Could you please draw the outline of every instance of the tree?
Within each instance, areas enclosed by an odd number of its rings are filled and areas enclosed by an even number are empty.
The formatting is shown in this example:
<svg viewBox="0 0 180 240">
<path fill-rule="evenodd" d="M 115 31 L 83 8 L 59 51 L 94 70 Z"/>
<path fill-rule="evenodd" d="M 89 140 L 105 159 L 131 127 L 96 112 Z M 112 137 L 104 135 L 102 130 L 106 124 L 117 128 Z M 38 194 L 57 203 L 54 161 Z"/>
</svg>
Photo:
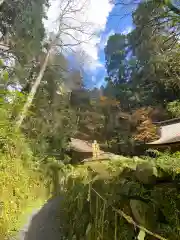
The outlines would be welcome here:
<svg viewBox="0 0 180 240">
<path fill-rule="evenodd" d="M 56 54 L 51 57 L 47 67 L 40 85 L 36 93 L 30 108 L 30 112 L 25 120 L 22 125 L 21 128 L 28 138 L 31 139 L 31 145 L 36 155 L 41 156 L 55 157 L 57 159 L 61 160 L 66 161 L 66 150 L 70 137 L 72 137 L 76 130 L 76 113 L 72 108 L 70 103 L 69 94 L 64 87 L 63 83 L 65 83 L 68 79 L 67 73 L 68 69 L 67 65 L 68 65 L 67 61 L 62 54 Z M 59 68 L 59 66 L 64 66 L 64 68 Z"/>
<path fill-rule="evenodd" d="M 112 1 L 115 5 L 119 5 L 123 7 L 129 7 L 130 5 L 130 10 L 129 14 L 131 14 L 131 11 L 136 12 L 136 9 L 141 5 L 147 5 L 149 9 L 149 5 L 156 6 L 155 11 L 153 14 L 153 21 L 151 20 L 147 22 L 146 22 L 142 25 L 145 27 L 151 26 L 150 27 L 154 26 L 154 28 L 158 28 L 165 23 L 170 26 L 169 31 L 170 29 L 171 34 L 169 38 L 170 41 L 174 39 L 175 37 L 177 41 L 177 39 L 180 34 L 180 22 L 179 18 L 180 10 L 179 3 L 175 0 L 149 0 L 142 2 L 134 0 L 125 1 L 123 0 L 112 0 Z M 159 21 L 158 25 L 154 23 L 154 19 Z M 149 19 L 151 15 L 150 11 L 147 16 Z M 163 11 L 160 11 L 156 12 L 156 8 L 161 10 Z"/>
<path fill-rule="evenodd" d="M 142 143 L 146 143 L 152 141 L 157 138 L 156 129 L 151 120 L 150 115 L 153 110 L 153 109 L 149 107 L 147 108 L 141 108 L 137 110 L 132 114 L 132 118 L 136 124 L 136 130 L 134 134 L 133 133 L 133 138 L 137 141 L 141 142 Z"/>
<path fill-rule="evenodd" d="M 108 76 L 106 79 L 107 81 L 107 85 L 105 89 L 105 93 L 108 97 L 113 95 L 113 97 L 119 99 L 119 100 L 121 104 L 121 108 L 125 110 L 128 110 L 131 104 L 132 105 L 129 100 L 127 103 L 127 98 L 130 100 L 134 93 L 133 93 L 131 81 L 131 77 L 134 73 L 134 71 L 136 68 L 136 61 L 134 58 L 131 53 L 131 47 L 128 41 L 128 37 L 126 35 L 116 34 L 112 36 L 109 39 L 105 48 L 106 67 Z"/>
<path fill-rule="evenodd" d="M 156 121 L 171 117 L 166 109 L 166 105 L 170 102 L 179 99 L 179 44 L 177 41 L 177 36 L 172 33 L 172 26 L 178 27 L 178 22 L 171 22 L 178 17 L 173 13 L 168 11 L 167 6 L 163 7 L 161 3 L 154 1 L 138 2 L 137 6 L 133 14 L 134 30 L 126 36 L 116 34 L 110 37 L 105 48 L 106 66 L 108 75 L 107 82 L 104 92 L 107 97 L 113 96 L 120 101 L 121 111 L 121 115 L 125 112 L 128 116 L 120 121 L 123 127 L 118 127 L 111 129 L 111 141 L 117 145 L 121 142 L 118 150 L 126 153 L 134 148 L 138 142 L 144 142 L 153 140 L 156 136 L 156 132 L 152 123 L 154 117 L 154 113 L 157 109 L 161 109 L 161 114 L 156 115 Z M 129 5 L 130 1 L 126 1 L 123 6 Z M 128 150 L 123 147 L 128 145 Z M 118 110 L 115 114 L 118 115 Z"/>
<path fill-rule="evenodd" d="M 166 6 L 167 7 L 173 12 L 177 14 L 180 14 L 179 5 L 178 6 L 178 1 L 174 0 L 159 0 L 161 1 L 153 0 L 148 0 L 150 3 L 150 1 L 153 2 L 158 3 L 162 6 Z M 130 5 L 135 5 L 139 4 L 139 1 L 137 0 L 131 0 L 127 1 L 121 0 L 112 0 L 112 4 L 113 3 L 117 5 L 127 6 Z"/>
<path fill-rule="evenodd" d="M 126 70 L 125 68 L 127 64 L 125 58 L 127 54 L 126 48 L 127 46 L 127 40 L 125 35 L 115 34 L 116 35 L 112 35 L 108 40 L 106 48 L 105 46 L 105 50 L 106 66 L 108 75 L 111 81 L 115 83 L 116 82 L 120 80 L 121 82 L 125 82 L 127 78 Z"/>
<path fill-rule="evenodd" d="M 171 112 L 173 117 L 179 117 L 180 115 L 180 101 L 178 100 L 168 103 L 167 108 L 168 111 Z"/>
<path fill-rule="evenodd" d="M 43 20 L 46 17 L 45 12 L 45 6 L 47 6 L 47 1 L 45 0 L 36 1 L 32 0 L 23 1 L 19 0 L 15 1 L 7 0 L 0 6 L 0 33 L 1 37 L 0 52 L 1 59 L 3 59 L 4 64 L 0 66 L 0 68 L 6 70 L 9 76 L 8 81 L 4 84 L 3 88 L 7 90 L 9 87 L 15 89 L 22 88 L 27 93 L 28 88 L 30 88 L 34 80 L 38 66 L 38 57 L 42 51 L 43 45 L 43 41 L 45 37 L 45 31 L 44 27 Z"/>
<path fill-rule="evenodd" d="M 163 103 L 167 101 L 172 101 L 173 99 L 178 97 L 177 87 L 173 87 L 177 84 L 172 84 L 167 87 L 167 83 L 168 83 L 172 77 L 176 83 L 178 80 L 176 76 L 178 75 L 176 66 L 174 65 L 172 71 L 172 66 L 171 61 L 169 57 L 174 55 L 174 58 L 178 58 L 176 52 L 178 51 L 179 45 L 178 43 L 174 44 L 169 50 L 169 36 L 171 36 L 171 32 L 168 31 L 169 27 L 165 24 L 167 23 L 162 24 L 161 19 L 155 17 L 156 15 L 163 14 L 164 9 L 157 7 L 157 3 L 151 2 L 140 4 L 135 13 L 134 14 L 134 22 L 136 27 L 134 31 L 130 34 L 130 41 L 133 48 L 134 53 L 138 60 L 140 65 L 140 70 L 137 74 L 137 78 L 141 79 L 141 87 L 148 90 L 146 92 L 147 100 L 147 104 L 152 104 Z M 152 99 L 154 99 L 154 103 L 151 103 Z M 152 25 L 147 24 L 151 21 Z M 134 39 L 138 39 L 135 42 Z"/>
<path fill-rule="evenodd" d="M 0 31 L 2 36 L 1 43 L 8 45 L 8 52 L 14 55 L 20 63 L 24 65 L 28 63 L 34 59 L 38 55 L 41 50 L 42 46 L 42 41 L 45 36 L 45 31 L 43 23 L 43 19 L 45 16 L 44 7 L 49 5 L 48 4 L 47 0 L 43 0 L 37 1 L 32 0 L 22 1 L 20 0 L 16 1 L 8 0 L 3 2 L 3 3 L 0 7 L 0 20 L 1 18 Z"/>
<path fill-rule="evenodd" d="M 77 24 L 77 20 L 76 17 L 77 13 L 83 11 L 84 4 L 80 7 L 78 6 L 76 1 L 71 0 L 67 0 L 67 1 L 61 3 L 60 6 L 60 13 L 58 19 L 58 29 L 54 36 L 49 41 L 45 57 L 43 63 L 36 79 L 29 94 L 26 102 L 23 108 L 22 112 L 18 118 L 16 123 L 18 128 L 20 127 L 23 121 L 26 116 L 28 110 L 31 105 L 32 101 L 37 90 L 43 77 L 45 70 L 46 70 L 50 55 L 53 50 L 53 49 L 58 47 L 62 50 L 64 48 L 75 46 L 80 44 L 81 40 L 81 39 L 77 37 L 77 38 L 73 37 L 76 36 L 79 36 L 80 32 L 82 34 L 88 33 L 84 30 L 87 29 L 88 25 L 87 23 L 81 22 Z M 64 36 L 69 38 L 73 40 L 73 43 L 66 43 L 62 40 Z M 75 32 L 73 36 L 72 32 Z M 72 20 L 67 20 L 70 19 Z"/>
</svg>

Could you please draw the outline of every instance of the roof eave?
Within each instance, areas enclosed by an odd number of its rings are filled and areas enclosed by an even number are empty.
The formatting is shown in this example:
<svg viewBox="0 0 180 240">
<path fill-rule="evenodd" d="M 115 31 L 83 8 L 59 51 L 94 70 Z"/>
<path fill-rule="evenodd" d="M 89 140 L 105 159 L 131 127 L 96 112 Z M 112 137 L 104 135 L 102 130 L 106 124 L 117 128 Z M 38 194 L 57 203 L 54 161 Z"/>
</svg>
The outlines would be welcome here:
<svg viewBox="0 0 180 240">
<path fill-rule="evenodd" d="M 157 122 L 153 122 L 153 124 L 158 125 L 166 125 L 180 122 L 180 116 L 179 118 L 175 118 L 163 121 Z"/>
<path fill-rule="evenodd" d="M 180 138 L 179 140 L 165 139 L 161 139 L 148 143 L 146 144 L 148 145 L 164 145 L 180 143 Z"/>
</svg>

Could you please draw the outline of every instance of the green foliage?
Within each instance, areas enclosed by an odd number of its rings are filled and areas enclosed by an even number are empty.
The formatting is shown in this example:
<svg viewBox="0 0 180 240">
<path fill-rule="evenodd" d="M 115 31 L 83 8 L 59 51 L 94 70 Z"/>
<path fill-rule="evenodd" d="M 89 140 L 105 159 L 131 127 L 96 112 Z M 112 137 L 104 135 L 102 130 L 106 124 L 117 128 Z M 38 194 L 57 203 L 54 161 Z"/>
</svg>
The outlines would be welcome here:
<svg viewBox="0 0 180 240">
<path fill-rule="evenodd" d="M 170 102 L 167 106 L 167 110 L 171 112 L 174 117 L 179 117 L 180 115 L 180 101 L 177 100 L 177 101 Z"/>
<path fill-rule="evenodd" d="M 134 218 L 136 223 L 138 223 L 152 232 L 152 236 L 155 233 L 167 239 L 179 239 L 179 228 L 180 224 L 178 215 L 179 209 L 179 201 L 178 186 L 175 181 L 179 178 L 179 169 L 178 156 L 174 156 L 167 154 L 160 156 L 157 160 L 149 159 L 145 160 L 137 158 L 130 159 L 121 157 L 112 161 L 94 162 L 72 168 L 68 166 L 64 167 L 64 177 L 61 177 L 61 186 L 64 182 L 64 194 L 65 200 L 63 205 L 64 211 L 63 217 L 65 221 L 62 229 L 65 234 L 65 239 L 78 239 L 82 238 L 89 239 L 131 239 L 138 235 L 133 226 L 131 221 L 128 221 L 127 215 Z M 143 176 L 137 175 L 140 167 L 146 171 L 150 171 L 146 168 L 147 164 L 151 168 L 156 168 L 152 172 L 148 183 L 143 184 Z M 142 209 L 138 218 L 129 202 L 136 200 Z M 151 239 L 149 233 L 146 233 L 146 239 Z M 124 215 L 117 210 L 121 210 L 125 213 Z"/>
<path fill-rule="evenodd" d="M 21 1 L 5 0 L 0 7 L 0 31 L 2 35 L 2 42 L 10 47 L 7 52 L 1 52 L 0 71 L 0 174 L 0 238 L 4 239 L 13 233 L 14 229 L 18 231 L 21 213 L 26 210 L 31 203 L 44 199 L 46 189 L 49 195 L 58 195 L 60 191 L 64 196 L 64 220 L 62 228 L 65 239 L 128 239 L 132 239 L 139 234 L 139 238 L 145 239 L 143 229 L 137 232 L 134 221 L 151 231 L 150 236 L 154 232 L 171 240 L 179 239 L 180 232 L 179 213 L 179 152 L 173 155 L 156 152 L 156 160 L 148 158 L 126 158 L 121 156 L 111 161 L 88 163 L 82 166 L 73 167 L 67 164 L 71 158 L 66 155 L 69 139 L 74 136 L 91 140 L 95 139 L 112 149 L 127 155 L 134 154 L 137 142 L 149 141 L 156 137 L 155 130 L 151 120 L 154 109 L 166 109 L 174 116 L 179 116 L 179 64 L 180 60 L 178 36 L 179 32 L 179 17 L 176 10 L 170 2 L 146 1 L 140 2 L 133 16 L 135 29 L 129 35 L 115 34 L 109 38 L 105 51 L 107 75 L 107 86 L 103 89 L 95 89 L 91 91 L 84 88 L 80 70 L 70 70 L 69 61 L 56 49 L 51 55 L 40 85 L 34 97 L 32 105 L 20 130 L 15 129 L 16 119 L 38 74 L 46 55 L 47 45 L 43 20 L 45 16 L 45 7 L 48 7 L 48 1 L 44 0 L 37 1 L 33 0 Z M 7 90 L 18 86 L 19 83 L 23 92 Z M 146 240 L 151 238 L 146 231 Z M 161 119 L 165 117 L 162 110 Z M 9 61 L 13 64 L 4 64 Z M 157 120 L 160 116 L 155 114 Z"/>
<path fill-rule="evenodd" d="M 115 99 L 120 102 L 119 109 L 110 109 L 106 117 L 108 124 L 113 115 L 117 116 L 122 115 L 119 119 L 115 118 L 120 123 L 118 127 L 112 127 L 107 135 L 109 135 L 113 144 L 120 153 L 127 154 L 136 152 L 136 146 L 141 142 L 148 142 L 156 137 L 155 129 L 151 121 L 160 121 L 172 116 L 178 116 L 178 110 L 175 103 L 179 101 L 179 61 L 179 43 L 178 39 L 179 33 L 179 17 L 174 11 L 170 11 L 172 3 L 161 1 L 149 1 L 138 2 L 133 13 L 133 17 L 134 29 L 128 35 L 116 34 L 109 37 L 105 50 L 106 67 L 108 76 L 106 77 L 107 84 L 103 92 L 104 95 Z M 140 110 L 148 108 L 153 109 L 148 114 L 146 118 L 142 120 L 144 112 Z M 161 109 L 162 114 L 157 115 L 153 118 L 151 112 L 156 112 L 156 109 Z M 117 1 L 116 4 L 122 4 L 122 1 Z M 135 4 L 135 1 L 130 1 L 129 4 Z"/>
<path fill-rule="evenodd" d="M 43 174 L 38 170 L 36 165 L 33 161 L 33 156 L 31 151 L 25 139 L 20 132 L 17 132 L 13 125 L 9 121 L 7 108 L 3 109 L 1 104 L 0 113 L 0 173 L 0 197 L 1 201 L 0 224 L 0 239 L 6 239 L 11 235 L 16 234 L 19 229 L 21 217 L 23 212 L 26 211 L 29 206 L 39 199 L 44 200 L 46 196 L 45 195 L 45 187 L 43 181 Z"/>
<path fill-rule="evenodd" d="M 178 30 L 173 32 L 172 28 L 179 29 L 179 23 L 172 20 L 178 17 L 171 12 L 170 12 L 158 2 L 154 1 L 147 1 L 138 4 L 137 8 L 133 15 L 133 20 L 136 28 L 129 34 L 125 36 L 116 34 L 110 37 L 106 47 L 105 52 L 107 63 L 107 69 L 109 81 L 113 81 L 114 92 L 110 91 L 120 100 L 123 108 L 130 109 L 142 106 L 162 104 L 179 98 L 179 77 L 179 60 L 178 62 L 179 55 Z M 123 79 L 121 75 L 111 77 L 112 73 L 117 74 L 122 71 L 126 73 Z M 115 44 L 115 37 L 118 41 L 119 45 Z M 109 64 L 109 59 L 112 59 L 112 64 Z M 116 49 L 112 48 L 111 45 L 117 48 Z M 122 44 L 122 39 L 124 39 L 124 43 Z M 120 53 L 121 58 L 118 57 Z M 108 84 L 107 91 L 109 86 Z"/>
<path fill-rule="evenodd" d="M 22 103 L 24 100 L 24 96 L 18 92 L 9 92 L 6 90 L 1 91 L 1 95 L 0 102 L 1 100 L 0 109 L 0 190 L 0 198 L 1 202 L 0 209 L 0 239 L 4 240 L 17 234 L 21 226 L 25 222 L 22 222 L 22 217 L 31 206 L 35 207 L 35 203 L 38 205 L 43 203 L 46 197 L 44 174 L 39 168 L 27 141 L 21 132 L 16 129 L 12 116 L 12 112 L 17 112 L 22 107 Z M 6 72 L 3 72 L 2 77 L 3 75 L 2 81 L 8 81 Z"/>
<path fill-rule="evenodd" d="M 0 155 L 1 162 L 0 166 L 1 170 L 0 179 L 0 189 L 1 187 L 0 196 L 2 206 L 1 207 L 0 230 L 0 238 L 5 239 L 11 235 L 17 234 L 17 232 L 21 226 L 19 226 L 19 222 L 22 214 L 29 206 L 39 199 L 45 199 L 45 193 L 42 178 L 38 172 L 36 174 L 35 168 L 31 165 L 32 170 L 29 170 L 23 166 L 23 159 L 19 158 L 15 156 L 13 157 L 6 153 L 1 152 Z"/>
<path fill-rule="evenodd" d="M 15 2 L 11 0 L 7 0 L 0 6 L 1 18 L 0 30 L 4 38 L 7 39 L 7 43 L 12 47 L 15 52 L 15 54 L 22 63 L 28 62 L 28 60 L 32 60 L 35 54 L 41 50 L 41 42 L 44 38 L 45 32 L 43 24 L 43 17 L 45 17 L 44 9 L 44 5 L 47 4 L 47 0 L 36 1 L 32 0 L 24 1 L 19 0 Z"/>
<path fill-rule="evenodd" d="M 114 34 L 116 35 L 111 36 L 108 41 L 105 50 L 106 62 L 107 72 L 110 78 L 112 78 L 115 83 L 119 78 L 122 82 L 124 81 L 126 77 L 125 72 L 125 66 L 124 68 L 123 64 L 125 65 L 126 48 L 127 42 L 127 37 L 123 35 L 118 34 Z M 115 70 L 119 69 L 119 71 L 118 72 Z"/>
<path fill-rule="evenodd" d="M 76 120 L 76 113 L 70 104 L 69 93 L 67 93 L 65 88 L 63 84 L 66 80 L 63 76 L 64 73 L 62 69 L 57 69 L 56 65 L 67 64 L 66 60 L 63 56 L 59 55 L 53 55 L 52 58 L 53 60 L 49 64 L 44 75 L 41 85 L 37 91 L 32 105 L 30 111 L 29 115 L 24 123 L 22 127 L 23 131 L 30 140 L 32 149 L 36 155 L 41 156 L 55 157 L 57 159 L 67 161 L 67 157 L 65 153 L 70 138 L 75 132 L 77 127 Z"/>
</svg>

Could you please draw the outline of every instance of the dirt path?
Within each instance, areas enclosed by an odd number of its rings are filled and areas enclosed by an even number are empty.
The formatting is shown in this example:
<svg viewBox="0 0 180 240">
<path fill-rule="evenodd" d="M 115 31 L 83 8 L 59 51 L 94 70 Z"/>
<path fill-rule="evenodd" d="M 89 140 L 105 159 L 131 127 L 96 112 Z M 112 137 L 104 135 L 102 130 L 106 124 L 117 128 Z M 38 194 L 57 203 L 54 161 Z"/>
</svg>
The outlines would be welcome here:
<svg viewBox="0 0 180 240">
<path fill-rule="evenodd" d="M 61 234 L 60 227 L 60 204 L 61 200 L 60 196 L 50 200 L 39 210 L 34 210 L 34 211 L 30 217 L 28 222 L 20 232 L 18 238 L 17 236 L 17 240 L 60 240 L 62 236 Z"/>
</svg>

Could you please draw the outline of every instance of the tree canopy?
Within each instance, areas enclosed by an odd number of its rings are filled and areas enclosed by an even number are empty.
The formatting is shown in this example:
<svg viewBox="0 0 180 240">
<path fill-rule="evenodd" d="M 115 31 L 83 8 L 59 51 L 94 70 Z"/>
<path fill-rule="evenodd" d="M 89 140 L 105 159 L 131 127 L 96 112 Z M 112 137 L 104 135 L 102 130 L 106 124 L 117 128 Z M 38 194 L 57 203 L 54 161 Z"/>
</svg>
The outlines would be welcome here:
<svg viewBox="0 0 180 240">
<path fill-rule="evenodd" d="M 0 0 L 0 157 L 1 161 L 0 192 L 0 211 L 3 215 L 0 219 L 0 237 L 9 234 L 17 223 L 17 218 L 34 199 L 41 189 L 53 185 L 52 193 L 56 196 L 63 187 L 67 206 L 67 239 L 73 239 L 75 232 L 77 239 L 85 239 L 85 235 L 93 239 L 131 239 L 138 235 L 143 240 L 147 232 L 146 239 L 152 240 L 154 236 L 152 231 L 156 231 L 159 239 L 163 239 L 161 235 L 173 240 L 179 239 L 179 152 L 172 155 L 168 153 L 164 154 L 157 151 L 147 150 L 147 143 L 159 138 L 154 122 L 166 120 L 180 115 L 180 8 L 177 1 L 165 0 L 148 0 L 144 1 L 136 0 L 117 0 L 113 1 L 115 5 L 134 6 L 132 15 L 133 25 L 132 31 L 128 34 L 116 32 L 110 36 L 104 48 L 106 76 L 102 87 L 89 89 L 86 84 L 88 72 L 83 61 L 88 57 L 81 49 L 81 44 L 92 38 L 91 23 L 81 19 L 84 13 L 83 8 L 88 7 L 87 0 L 81 5 L 82 1 L 68 0 L 59 1 L 59 12 L 56 31 L 50 33 L 44 24 L 51 1 L 45 0 Z M 71 138 L 80 140 L 80 144 L 86 139 L 90 145 L 95 139 L 99 144 L 100 149 L 106 152 L 104 156 L 112 161 L 95 162 L 85 167 L 80 164 L 77 168 L 72 165 L 81 161 L 76 150 L 76 158 L 70 144 Z M 144 212 L 148 211 L 148 220 L 144 215 L 140 218 L 137 210 L 140 206 Z M 86 221 L 82 221 L 82 225 L 77 224 L 81 215 Z M 71 58 L 69 50 L 75 55 L 74 63 Z M 156 159 L 148 158 L 148 153 L 154 155 Z M 5 202 L 5 208 L 1 208 L 1 202 Z M 95 194 L 93 187 L 102 195 Z M 113 210 L 118 206 L 118 211 Z M 95 164 L 95 170 L 91 167 Z M 69 228 L 71 221 L 73 226 Z"/>
</svg>

